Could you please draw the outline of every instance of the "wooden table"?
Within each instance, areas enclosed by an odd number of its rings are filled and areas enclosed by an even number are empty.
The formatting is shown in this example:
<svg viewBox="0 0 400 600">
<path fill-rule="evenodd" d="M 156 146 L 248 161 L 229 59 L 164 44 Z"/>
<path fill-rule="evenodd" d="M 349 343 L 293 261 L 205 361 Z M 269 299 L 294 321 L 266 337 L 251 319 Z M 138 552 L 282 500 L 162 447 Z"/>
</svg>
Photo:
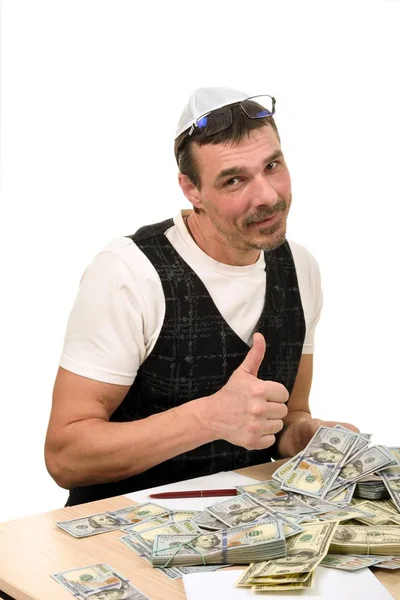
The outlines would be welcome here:
<svg viewBox="0 0 400 600">
<path fill-rule="evenodd" d="M 61 509 L 0 524 L 0 599 L 3 592 L 18 600 L 70 600 L 74 597 L 48 575 L 98 563 L 106 563 L 113 567 L 153 600 L 186 600 L 182 580 L 173 581 L 151 567 L 149 563 L 140 557 L 118 540 L 122 535 L 118 530 L 82 539 L 77 539 L 64 532 L 54 524 L 58 521 L 82 517 L 87 515 L 131 506 L 136 503 L 123 496 L 119 496 L 96 502 Z M 400 571 L 392 571 L 380 569 L 372 569 L 374 573 L 396 600 L 400 600 Z M 277 462 L 239 470 L 236 472 L 261 480 L 268 479 L 273 471 L 284 461 Z"/>
</svg>

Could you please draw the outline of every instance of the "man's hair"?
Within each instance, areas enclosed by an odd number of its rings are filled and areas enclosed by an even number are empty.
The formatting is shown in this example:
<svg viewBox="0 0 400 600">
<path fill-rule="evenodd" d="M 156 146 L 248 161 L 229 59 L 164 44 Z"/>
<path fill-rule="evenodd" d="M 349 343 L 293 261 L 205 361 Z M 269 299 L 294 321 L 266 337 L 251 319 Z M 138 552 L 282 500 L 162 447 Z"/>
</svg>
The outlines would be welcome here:
<svg viewBox="0 0 400 600">
<path fill-rule="evenodd" d="M 195 143 L 199 146 L 210 144 L 238 144 L 254 130 L 267 126 L 272 126 L 280 143 L 280 138 L 276 124 L 272 116 L 256 119 L 249 118 L 238 105 L 231 106 L 232 114 L 232 125 L 218 133 L 208 136 L 203 133 L 196 127 L 191 137 L 188 137 L 188 129 L 178 136 L 175 141 L 174 148 L 175 156 L 180 172 L 188 177 L 192 184 L 201 189 L 201 183 L 198 165 L 193 154 L 193 144 Z M 216 124 L 220 118 L 224 121 L 224 117 L 217 114 L 215 116 Z M 195 206 L 194 212 L 200 212 Z"/>
</svg>

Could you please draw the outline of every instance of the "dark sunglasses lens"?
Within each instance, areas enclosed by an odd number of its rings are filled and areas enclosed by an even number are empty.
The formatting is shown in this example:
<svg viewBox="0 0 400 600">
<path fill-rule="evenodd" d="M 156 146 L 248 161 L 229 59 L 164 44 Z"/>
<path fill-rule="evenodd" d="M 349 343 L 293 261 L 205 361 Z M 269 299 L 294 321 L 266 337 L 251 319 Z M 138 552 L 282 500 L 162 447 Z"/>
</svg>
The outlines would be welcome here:
<svg viewBox="0 0 400 600">
<path fill-rule="evenodd" d="M 207 135 L 213 135 L 229 127 L 232 123 L 232 114 L 230 109 L 224 109 L 212 111 L 212 112 L 198 120 L 197 125 L 201 132 Z"/>
</svg>

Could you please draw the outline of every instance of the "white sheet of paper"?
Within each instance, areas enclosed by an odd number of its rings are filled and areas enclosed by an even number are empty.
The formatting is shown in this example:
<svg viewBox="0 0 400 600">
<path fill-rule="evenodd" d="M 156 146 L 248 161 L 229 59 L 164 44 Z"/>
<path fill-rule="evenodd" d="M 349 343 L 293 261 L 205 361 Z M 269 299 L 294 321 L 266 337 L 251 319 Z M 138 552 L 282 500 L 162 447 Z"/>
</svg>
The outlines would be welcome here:
<svg viewBox="0 0 400 600">
<path fill-rule="evenodd" d="M 183 576 L 183 579 L 187 600 L 219 600 L 226 598 L 230 600 L 238 600 L 245 598 L 265 597 L 269 600 L 278 600 L 289 597 L 295 597 L 303 599 L 314 599 L 318 598 L 326 600 L 353 600 L 357 598 L 364 600 L 393 600 L 393 596 L 389 593 L 368 568 L 355 572 L 347 572 L 329 568 L 317 567 L 314 587 L 309 590 L 295 590 L 276 592 L 269 592 L 265 594 L 256 594 L 249 588 L 236 588 L 235 584 L 243 570 L 222 570 L 217 572 L 203 573 L 197 573 Z"/>
<path fill-rule="evenodd" d="M 177 510 L 202 510 L 206 507 L 222 501 L 230 497 L 187 498 L 185 499 L 153 499 L 149 498 L 149 494 L 159 492 L 208 489 L 217 489 L 232 488 L 236 486 L 251 484 L 258 480 L 233 472 L 220 472 L 215 474 L 178 482 L 135 492 L 125 495 L 129 498 L 139 503 L 152 502 L 170 509 Z"/>
</svg>

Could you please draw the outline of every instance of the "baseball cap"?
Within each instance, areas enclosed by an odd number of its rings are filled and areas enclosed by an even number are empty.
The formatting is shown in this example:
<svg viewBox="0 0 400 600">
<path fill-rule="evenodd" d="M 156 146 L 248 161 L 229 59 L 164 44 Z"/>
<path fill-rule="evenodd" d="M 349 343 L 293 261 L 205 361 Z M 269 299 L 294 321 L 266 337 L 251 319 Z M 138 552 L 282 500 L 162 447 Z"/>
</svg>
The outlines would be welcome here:
<svg viewBox="0 0 400 600">
<path fill-rule="evenodd" d="M 191 95 L 187 103 L 182 112 L 175 135 L 175 139 L 182 133 L 194 124 L 199 117 L 214 110 L 233 103 L 248 99 L 250 95 L 241 91 L 224 87 L 205 87 L 196 89 Z"/>
</svg>

